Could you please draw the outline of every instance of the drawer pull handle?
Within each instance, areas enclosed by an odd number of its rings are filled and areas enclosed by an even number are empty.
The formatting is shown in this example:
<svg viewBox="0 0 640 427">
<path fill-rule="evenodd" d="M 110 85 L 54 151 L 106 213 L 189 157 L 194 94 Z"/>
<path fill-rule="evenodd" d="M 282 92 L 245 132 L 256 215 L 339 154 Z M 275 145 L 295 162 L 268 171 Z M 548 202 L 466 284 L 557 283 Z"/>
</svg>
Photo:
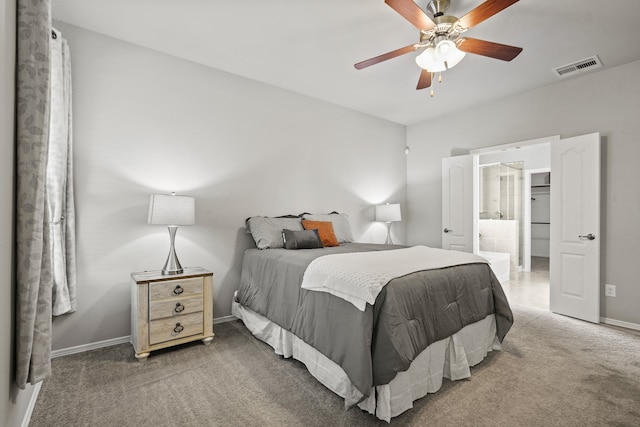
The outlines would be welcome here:
<svg viewBox="0 0 640 427">
<path fill-rule="evenodd" d="M 176 323 L 176 325 L 173 331 L 178 334 L 183 331 L 184 327 L 179 323 Z"/>
<path fill-rule="evenodd" d="M 174 310 L 175 313 L 181 313 L 185 308 L 186 307 L 179 302 L 177 302 L 175 307 Z"/>
<path fill-rule="evenodd" d="M 173 291 L 173 294 L 178 295 L 182 294 L 184 291 L 184 290 L 180 285 L 176 285 L 176 286 Z"/>
</svg>

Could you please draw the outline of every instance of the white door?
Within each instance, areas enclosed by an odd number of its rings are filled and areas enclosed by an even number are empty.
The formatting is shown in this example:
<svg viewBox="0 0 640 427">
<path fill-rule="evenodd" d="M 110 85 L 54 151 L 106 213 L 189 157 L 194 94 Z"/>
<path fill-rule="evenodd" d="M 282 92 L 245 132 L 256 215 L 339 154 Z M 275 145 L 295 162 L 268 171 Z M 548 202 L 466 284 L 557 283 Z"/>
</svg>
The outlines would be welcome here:
<svg viewBox="0 0 640 427">
<path fill-rule="evenodd" d="M 552 312 L 598 323 L 600 308 L 600 135 L 595 133 L 556 141 L 551 144 L 551 168 L 550 283 L 550 308 Z"/>
<path fill-rule="evenodd" d="M 473 252 L 473 157 L 469 155 L 445 158 L 442 159 L 442 248 L 467 252 Z"/>
</svg>

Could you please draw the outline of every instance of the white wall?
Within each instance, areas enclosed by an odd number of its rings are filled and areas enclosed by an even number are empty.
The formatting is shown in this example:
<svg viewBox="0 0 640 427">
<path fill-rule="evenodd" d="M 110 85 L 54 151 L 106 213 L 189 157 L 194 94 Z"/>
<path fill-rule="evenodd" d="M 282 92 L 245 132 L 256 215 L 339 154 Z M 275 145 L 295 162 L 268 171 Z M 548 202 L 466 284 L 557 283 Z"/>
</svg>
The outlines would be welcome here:
<svg viewBox="0 0 640 427">
<path fill-rule="evenodd" d="M 14 300 L 15 296 L 13 256 L 13 215 L 14 125 L 14 109 L 16 9 L 16 2 L 12 1 L 0 0 L 0 172 L 0 252 L 0 288 L 4 291 L 0 302 L 0 425 L 10 427 L 21 426 L 36 387 L 29 386 L 24 390 L 19 390 L 14 384 L 14 338 L 13 333 L 15 325 Z"/>
<path fill-rule="evenodd" d="M 62 23 L 54 23 L 69 42 L 72 57 L 78 256 L 78 312 L 54 320 L 53 350 L 129 335 L 129 273 L 162 268 L 168 252 L 169 238 L 166 228 L 145 224 L 150 193 L 171 191 L 196 197 L 196 226 L 179 228 L 175 247 L 183 266 L 201 266 L 214 271 L 214 318 L 229 315 L 232 295 L 238 284 L 242 252 L 253 244 L 244 230 L 244 220 L 251 215 L 277 215 L 306 212 L 323 213 L 336 210 L 349 214 L 357 240 L 385 242 L 385 225 L 373 222 L 373 204 L 389 201 L 406 203 L 405 127 L 297 94 L 149 50 Z M 403 222 L 393 226 L 399 241 L 405 241 Z"/>
<path fill-rule="evenodd" d="M 640 312 L 637 308 L 640 292 L 636 266 L 640 253 L 640 241 L 637 230 L 640 207 L 640 194 L 635 187 L 640 180 L 640 145 L 637 140 L 640 132 L 640 86 L 637 79 L 640 74 L 640 61 L 563 81 L 556 84 L 408 127 L 407 142 L 411 149 L 407 165 L 407 184 L 408 216 L 407 235 L 409 244 L 441 245 L 441 158 L 449 156 L 461 147 L 478 148 L 560 134 L 563 138 L 595 132 L 600 132 L 603 137 L 602 194 L 602 283 L 617 284 L 617 298 L 605 298 L 602 292 L 601 316 L 638 325 L 640 321 Z"/>
</svg>

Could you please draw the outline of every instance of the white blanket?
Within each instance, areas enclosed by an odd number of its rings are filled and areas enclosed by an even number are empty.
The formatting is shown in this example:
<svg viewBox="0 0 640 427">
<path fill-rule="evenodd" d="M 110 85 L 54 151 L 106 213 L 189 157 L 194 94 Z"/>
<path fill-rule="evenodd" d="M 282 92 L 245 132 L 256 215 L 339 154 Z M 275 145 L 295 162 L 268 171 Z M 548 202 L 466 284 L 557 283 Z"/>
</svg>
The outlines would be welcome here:
<svg viewBox="0 0 640 427">
<path fill-rule="evenodd" d="M 384 251 L 362 252 L 326 255 L 313 260 L 304 273 L 303 280 L 301 287 L 305 289 L 330 293 L 351 303 L 360 310 L 364 311 L 367 303 L 373 305 L 382 288 L 391 280 L 414 272 L 473 263 L 487 263 L 486 259 L 470 253 L 446 250 L 421 246 Z"/>
</svg>

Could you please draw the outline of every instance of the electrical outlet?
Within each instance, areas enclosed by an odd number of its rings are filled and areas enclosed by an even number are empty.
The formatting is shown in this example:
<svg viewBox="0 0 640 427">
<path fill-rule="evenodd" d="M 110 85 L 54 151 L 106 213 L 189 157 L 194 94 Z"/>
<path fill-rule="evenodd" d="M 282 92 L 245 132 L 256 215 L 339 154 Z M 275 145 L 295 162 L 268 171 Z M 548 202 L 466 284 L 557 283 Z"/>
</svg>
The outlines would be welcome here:
<svg viewBox="0 0 640 427">
<path fill-rule="evenodd" d="M 616 285 L 610 284 L 605 284 L 605 296 L 612 297 L 616 297 Z"/>
</svg>

